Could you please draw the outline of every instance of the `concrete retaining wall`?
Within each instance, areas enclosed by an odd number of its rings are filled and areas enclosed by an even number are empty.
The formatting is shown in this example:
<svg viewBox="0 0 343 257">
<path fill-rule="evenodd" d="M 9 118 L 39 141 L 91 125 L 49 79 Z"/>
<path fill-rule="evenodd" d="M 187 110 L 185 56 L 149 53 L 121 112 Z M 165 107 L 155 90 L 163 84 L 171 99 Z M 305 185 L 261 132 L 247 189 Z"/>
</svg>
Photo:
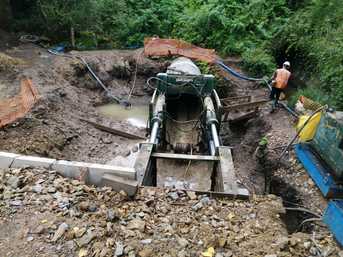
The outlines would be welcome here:
<svg viewBox="0 0 343 257">
<path fill-rule="evenodd" d="M 56 171 L 63 176 L 71 178 L 83 180 L 88 184 L 92 184 L 97 186 L 112 185 L 113 189 L 118 191 L 123 190 L 127 192 L 130 195 L 136 191 L 131 188 L 135 185 L 136 176 L 136 172 L 134 168 L 105 165 L 93 163 L 78 162 L 52 159 L 30 156 L 24 156 L 16 154 L 4 152 L 0 152 L 0 169 L 17 168 L 24 168 L 28 167 L 37 168 L 43 168 Z M 115 180 L 112 184 L 108 184 L 109 177 Z"/>
</svg>

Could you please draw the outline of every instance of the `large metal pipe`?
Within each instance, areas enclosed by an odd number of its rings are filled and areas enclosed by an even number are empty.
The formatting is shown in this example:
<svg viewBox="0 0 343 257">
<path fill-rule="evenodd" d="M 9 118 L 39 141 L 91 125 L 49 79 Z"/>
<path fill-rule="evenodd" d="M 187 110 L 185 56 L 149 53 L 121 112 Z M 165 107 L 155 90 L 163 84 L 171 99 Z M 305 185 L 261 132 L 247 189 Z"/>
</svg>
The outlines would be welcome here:
<svg viewBox="0 0 343 257">
<path fill-rule="evenodd" d="M 154 122 L 150 138 L 149 143 L 155 144 L 156 140 L 159 127 L 159 122 L 155 121 L 157 122 Z"/>
<path fill-rule="evenodd" d="M 204 105 L 206 109 L 206 118 L 207 128 L 210 130 L 213 143 L 215 149 L 217 149 L 220 145 L 220 143 L 217 128 L 218 122 L 215 111 L 214 105 L 212 100 L 211 97 L 207 96 L 209 97 L 205 97 L 204 101 Z"/>
<path fill-rule="evenodd" d="M 213 140 L 210 140 L 209 145 L 210 152 L 211 156 L 216 156 L 216 149 L 214 145 Z"/>
<path fill-rule="evenodd" d="M 215 99 L 217 106 L 217 108 L 222 108 L 222 105 L 219 97 L 215 89 L 213 89 L 213 95 Z"/>
<path fill-rule="evenodd" d="M 220 143 L 218 134 L 216 126 L 213 122 L 211 125 L 212 140 L 213 138 L 214 145 L 216 149 L 220 146 Z"/>
<path fill-rule="evenodd" d="M 165 102 L 165 94 L 164 96 L 163 94 L 158 96 L 156 103 L 154 107 L 153 113 L 153 117 L 151 121 L 153 125 L 149 142 L 153 144 L 158 144 L 157 139 L 159 128 L 162 123 L 163 119 L 163 113 Z"/>
</svg>

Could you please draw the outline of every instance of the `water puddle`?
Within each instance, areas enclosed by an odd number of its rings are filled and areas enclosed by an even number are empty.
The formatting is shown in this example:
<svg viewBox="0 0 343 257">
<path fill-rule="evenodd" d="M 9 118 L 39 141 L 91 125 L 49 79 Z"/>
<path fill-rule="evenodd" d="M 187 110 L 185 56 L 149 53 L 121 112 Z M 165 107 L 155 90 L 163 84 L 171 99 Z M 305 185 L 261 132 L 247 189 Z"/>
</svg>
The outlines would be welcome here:
<svg viewBox="0 0 343 257">
<path fill-rule="evenodd" d="M 125 121 L 134 126 L 139 127 L 146 127 L 148 116 L 149 110 L 148 105 L 134 105 L 129 109 L 125 109 L 122 105 L 114 104 L 107 104 L 109 105 L 105 105 L 98 107 L 97 108 L 98 112 L 104 115 L 115 119 L 116 120 L 121 121 Z"/>
</svg>

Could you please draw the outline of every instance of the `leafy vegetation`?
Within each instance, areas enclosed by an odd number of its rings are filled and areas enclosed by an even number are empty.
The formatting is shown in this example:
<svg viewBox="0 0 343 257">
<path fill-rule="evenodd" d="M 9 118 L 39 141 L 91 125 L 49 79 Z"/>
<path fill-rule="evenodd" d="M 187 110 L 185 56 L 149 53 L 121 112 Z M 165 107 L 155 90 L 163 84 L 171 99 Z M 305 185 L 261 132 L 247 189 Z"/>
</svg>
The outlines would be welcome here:
<svg viewBox="0 0 343 257">
<path fill-rule="evenodd" d="M 266 75 L 270 74 L 274 74 L 273 73 L 275 69 L 275 64 L 274 59 L 270 53 L 269 53 L 265 50 L 261 48 L 256 48 L 258 49 L 249 49 L 245 51 L 242 55 L 242 63 L 244 68 L 249 71 L 255 76 L 258 77 L 262 77 L 262 75 L 266 74 Z"/>
<path fill-rule="evenodd" d="M 313 0 L 307 5 L 296 12 L 283 30 L 274 40 L 276 49 L 282 49 L 292 57 L 298 69 L 307 74 L 308 88 L 299 92 L 306 96 L 311 97 L 320 102 L 325 102 L 338 108 L 343 109 L 343 53 L 342 49 L 343 45 L 343 1 L 337 0 Z"/>
<path fill-rule="evenodd" d="M 43 34 L 58 42 L 69 41 L 71 27 L 75 29 L 78 48 L 131 47 L 138 47 L 143 45 L 144 37 L 153 36 L 180 38 L 201 46 L 217 49 L 222 55 L 241 55 L 244 68 L 256 76 L 271 75 L 277 63 L 282 63 L 286 58 L 291 61 L 294 70 L 297 75 L 308 82 L 310 89 L 299 91 L 309 97 L 315 91 L 320 101 L 329 101 L 331 105 L 343 109 L 343 21 L 343 1 L 339 0 L 138 0 L 28 0 L 14 1 L 18 4 L 12 7 L 15 19 L 15 29 Z"/>
</svg>

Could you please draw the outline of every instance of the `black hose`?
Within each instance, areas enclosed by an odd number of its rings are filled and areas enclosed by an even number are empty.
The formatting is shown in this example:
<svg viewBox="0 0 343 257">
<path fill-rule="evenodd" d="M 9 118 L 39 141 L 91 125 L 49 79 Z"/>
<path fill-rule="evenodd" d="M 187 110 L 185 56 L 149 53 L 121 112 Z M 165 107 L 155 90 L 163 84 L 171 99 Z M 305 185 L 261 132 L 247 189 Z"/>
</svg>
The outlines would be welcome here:
<svg viewBox="0 0 343 257">
<path fill-rule="evenodd" d="M 86 67 L 92 76 L 99 84 L 105 91 L 108 97 L 112 98 L 113 100 L 119 104 L 121 104 L 126 107 L 126 108 L 131 107 L 131 103 L 129 101 L 125 100 L 123 100 L 113 95 L 95 73 L 89 65 L 85 60 L 85 59 L 79 56 L 76 56 L 58 53 L 50 49 L 47 50 L 47 51 L 52 54 L 57 56 L 69 58 L 75 58 L 80 60 Z"/>
<path fill-rule="evenodd" d="M 290 147 L 295 141 L 299 136 L 300 134 L 307 125 L 311 120 L 314 116 L 315 115 L 321 111 L 326 109 L 329 107 L 325 106 L 322 106 L 311 114 L 310 116 L 305 122 L 301 128 L 299 129 L 297 133 L 290 142 L 285 148 L 281 154 L 278 161 L 280 162 L 282 158 L 287 151 Z"/>
</svg>

